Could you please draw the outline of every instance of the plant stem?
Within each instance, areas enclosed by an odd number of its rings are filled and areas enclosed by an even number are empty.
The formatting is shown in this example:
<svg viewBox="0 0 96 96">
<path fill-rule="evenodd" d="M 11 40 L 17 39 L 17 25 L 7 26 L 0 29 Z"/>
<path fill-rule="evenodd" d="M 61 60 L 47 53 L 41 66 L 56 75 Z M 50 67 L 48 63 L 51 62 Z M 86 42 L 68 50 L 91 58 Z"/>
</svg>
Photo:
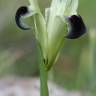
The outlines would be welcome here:
<svg viewBox="0 0 96 96">
<path fill-rule="evenodd" d="M 49 96 L 48 92 L 47 79 L 47 74 L 48 76 L 46 69 L 45 71 L 45 66 L 43 62 L 42 65 L 41 63 L 39 69 L 40 67 L 40 96 Z"/>
<path fill-rule="evenodd" d="M 48 89 L 47 81 L 48 77 L 48 73 L 46 69 L 46 65 L 43 60 L 43 57 L 41 53 L 41 50 L 39 48 L 39 56 L 40 54 L 39 59 L 40 59 L 39 62 L 40 60 L 39 64 L 40 76 L 40 96 L 49 96 Z"/>
</svg>

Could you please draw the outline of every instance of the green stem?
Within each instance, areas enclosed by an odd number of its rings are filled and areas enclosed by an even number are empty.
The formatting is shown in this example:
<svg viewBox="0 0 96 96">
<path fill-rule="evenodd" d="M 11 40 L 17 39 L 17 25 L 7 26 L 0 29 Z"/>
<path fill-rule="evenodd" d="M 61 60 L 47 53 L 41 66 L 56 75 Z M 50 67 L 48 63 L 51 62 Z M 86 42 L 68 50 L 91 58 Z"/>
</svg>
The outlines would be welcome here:
<svg viewBox="0 0 96 96">
<path fill-rule="evenodd" d="M 43 62 L 42 65 L 41 63 L 39 69 L 40 67 L 40 96 L 50 96 L 48 95 L 48 91 L 47 78 L 47 74 L 48 76 L 46 69 L 45 71 L 45 66 Z"/>
<path fill-rule="evenodd" d="M 40 59 L 39 62 L 40 60 L 39 64 L 40 76 L 40 96 L 49 96 L 48 89 L 47 81 L 48 77 L 47 79 L 48 75 L 48 73 L 46 69 L 46 64 L 44 62 L 41 52 L 40 48 L 39 50 L 39 56 L 40 54 L 39 59 Z"/>
</svg>

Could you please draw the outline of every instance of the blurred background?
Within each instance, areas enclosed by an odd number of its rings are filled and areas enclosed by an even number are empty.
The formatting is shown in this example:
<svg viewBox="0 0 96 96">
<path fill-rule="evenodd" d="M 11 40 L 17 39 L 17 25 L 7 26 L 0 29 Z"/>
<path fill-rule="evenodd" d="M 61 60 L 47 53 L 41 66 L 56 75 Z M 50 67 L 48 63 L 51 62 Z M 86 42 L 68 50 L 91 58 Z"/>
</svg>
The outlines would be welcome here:
<svg viewBox="0 0 96 96">
<path fill-rule="evenodd" d="M 61 86 L 67 90 L 71 91 L 72 90 L 79 90 L 83 92 L 88 92 L 92 95 L 89 96 L 96 96 L 96 48 L 96 11 L 96 0 L 79 0 L 79 5 L 78 12 L 82 17 L 87 27 L 87 34 L 86 34 L 77 40 L 65 40 L 65 44 L 57 62 L 49 73 L 49 79 L 51 80 L 60 86 Z M 37 47 L 35 39 L 32 30 L 26 31 L 24 31 L 18 28 L 15 23 L 15 14 L 18 8 L 23 5 L 28 5 L 28 0 L 0 0 L 0 74 L 1 78 L 8 76 L 15 76 L 27 78 L 32 77 L 32 78 L 37 77 L 39 76 L 38 59 Z M 42 12 L 44 13 L 44 8 L 49 7 L 50 3 L 51 0 L 37 0 L 39 1 Z M 31 20 L 28 20 L 29 23 L 31 23 Z"/>
</svg>

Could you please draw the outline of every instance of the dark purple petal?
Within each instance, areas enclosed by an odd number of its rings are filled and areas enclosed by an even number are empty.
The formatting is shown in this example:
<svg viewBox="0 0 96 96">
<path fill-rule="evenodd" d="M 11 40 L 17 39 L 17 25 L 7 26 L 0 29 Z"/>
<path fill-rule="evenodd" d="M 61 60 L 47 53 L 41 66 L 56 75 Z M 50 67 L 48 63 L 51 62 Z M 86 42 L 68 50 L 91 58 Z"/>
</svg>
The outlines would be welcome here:
<svg viewBox="0 0 96 96">
<path fill-rule="evenodd" d="M 18 27 L 24 30 L 29 30 L 31 28 L 29 26 L 23 23 L 21 19 L 22 17 L 23 16 L 27 14 L 28 12 L 28 8 L 25 6 L 23 6 L 19 8 L 16 13 L 15 18 L 16 23 Z"/>
<path fill-rule="evenodd" d="M 86 31 L 86 27 L 81 16 L 79 15 L 80 16 L 73 15 L 72 16 L 68 18 L 69 26 L 70 24 L 69 29 L 69 33 L 66 37 L 66 38 L 71 39 L 76 39 L 82 36 Z"/>
</svg>

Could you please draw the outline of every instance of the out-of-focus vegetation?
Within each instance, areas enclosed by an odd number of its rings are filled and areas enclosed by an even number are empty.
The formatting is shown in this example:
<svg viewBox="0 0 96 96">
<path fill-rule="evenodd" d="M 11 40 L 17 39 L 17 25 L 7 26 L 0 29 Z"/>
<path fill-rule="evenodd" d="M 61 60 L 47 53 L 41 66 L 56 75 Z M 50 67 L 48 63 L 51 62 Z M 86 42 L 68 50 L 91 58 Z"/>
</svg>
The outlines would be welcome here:
<svg viewBox="0 0 96 96">
<path fill-rule="evenodd" d="M 65 44 L 57 63 L 56 63 L 52 69 L 52 70 L 49 75 L 51 75 L 49 77 L 62 86 L 63 86 L 68 89 L 73 90 L 77 90 L 77 89 L 92 92 L 93 96 L 96 96 L 96 92 L 95 94 L 96 88 L 96 62 L 96 28 L 95 30 L 96 22 L 96 11 L 95 13 L 96 7 L 96 0 L 79 0 L 79 8 L 78 13 L 82 16 L 87 27 L 87 34 L 86 34 L 81 38 L 77 40 L 66 40 Z M 0 0 L 0 76 L 10 75 L 29 76 L 35 76 L 39 75 L 38 64 L 38 56 L 36 46 L 36 42 L 33 35 L 32 30 L 26 31 L 21 30 L 18 28 L 17 27 L 15 23 L 15 15 L 16 11 L 20 6 L 29 4 L 28 3 L 28 0 Z M 39 0 L 42 11 L 44 14 L 44 8 L 49 6 L 49 4 L 51 0 Z M 31 20 L 27 20 L 27 21 L 30 25 L 32 21 Z"/>
</svg>

